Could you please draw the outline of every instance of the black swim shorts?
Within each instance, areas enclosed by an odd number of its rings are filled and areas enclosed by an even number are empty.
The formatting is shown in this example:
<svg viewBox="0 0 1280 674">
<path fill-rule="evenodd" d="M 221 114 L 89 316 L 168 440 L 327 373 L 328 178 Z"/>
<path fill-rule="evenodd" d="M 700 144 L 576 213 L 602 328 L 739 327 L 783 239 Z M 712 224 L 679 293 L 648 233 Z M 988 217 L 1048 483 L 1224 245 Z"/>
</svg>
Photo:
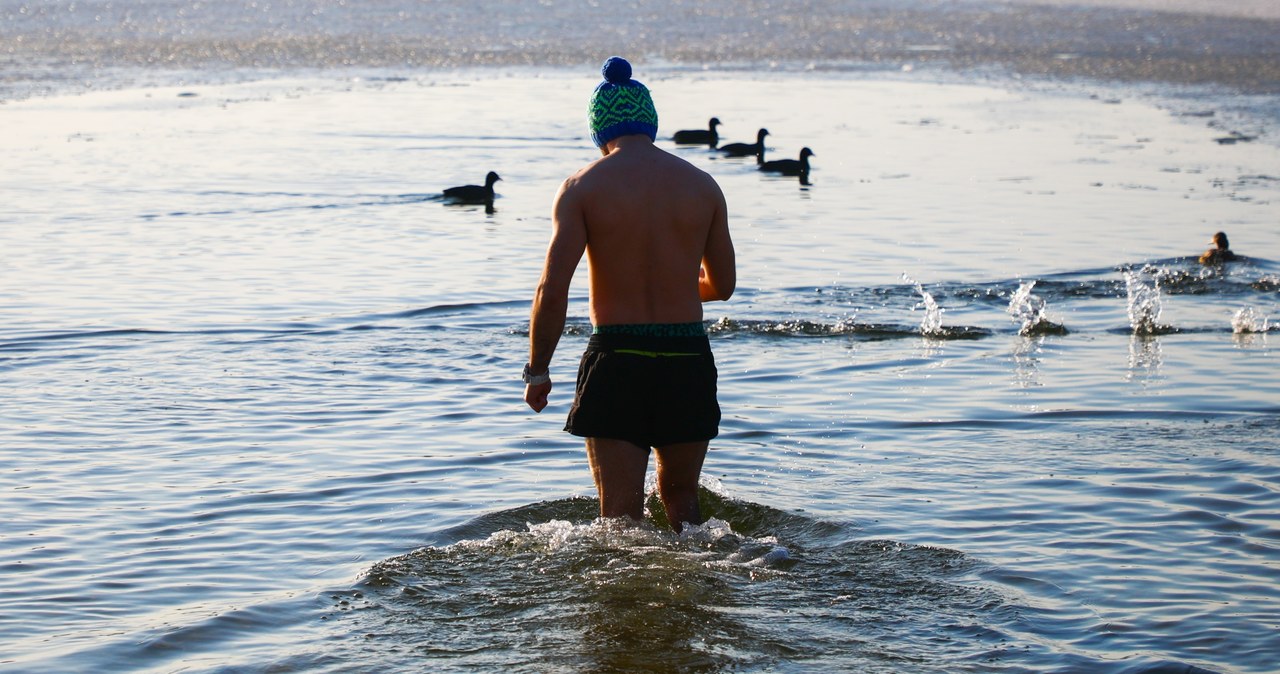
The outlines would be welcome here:
<svg viewBox="0 0 1280 674">
<path fill-rule="evenodd" d="M 686 442 L 707 441 L 717 436 L 721 413 L 716 397 L 717 372 L 707 336 L 658 336 L 609 329 L 592 335 L 580 363 L 574 402 L 564 429 L 575 436 L 620 439 L 647 448 Z M 702 324 L 690 324 L 701 332 Z"/>
</svg>

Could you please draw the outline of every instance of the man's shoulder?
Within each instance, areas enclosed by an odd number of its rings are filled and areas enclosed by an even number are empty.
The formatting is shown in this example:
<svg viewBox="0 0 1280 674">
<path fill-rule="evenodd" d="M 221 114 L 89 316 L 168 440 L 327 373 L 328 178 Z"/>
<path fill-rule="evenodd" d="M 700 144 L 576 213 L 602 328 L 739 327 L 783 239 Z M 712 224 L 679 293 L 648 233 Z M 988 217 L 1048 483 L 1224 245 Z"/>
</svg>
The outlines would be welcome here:
<svg viewBox="0 0 1280 674">
<path fill-rule="evenodd" d="M 645 153 L 625 155 L 613 154 L 599 158 L 584 166 L 565 180 L 562 190 L 566 192 L 591 192 L 604 191 L 629 185 L 643 176 L 661 175 L 662 182 L 703 189 L 718 190 L 718 184 L 710 174 L 685 159 L 663 149 L 655 147 Z"/>
</svg>

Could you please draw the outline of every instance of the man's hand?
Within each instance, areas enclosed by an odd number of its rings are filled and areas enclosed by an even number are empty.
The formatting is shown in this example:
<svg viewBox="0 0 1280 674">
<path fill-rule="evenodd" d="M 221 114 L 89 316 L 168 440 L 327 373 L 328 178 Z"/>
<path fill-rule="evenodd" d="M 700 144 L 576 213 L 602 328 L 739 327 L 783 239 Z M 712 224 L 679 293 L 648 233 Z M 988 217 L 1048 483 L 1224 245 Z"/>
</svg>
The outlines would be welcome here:
<svg viewBox="0 0 1280 674">
<path fill-rule="evenodd" d="M 535 413 L 539 413 L 548 405 L 548 395 L 552 388 L 552 382 L 548 381 L 541 384 L 528 384 L 525 389 L 524 400 Z"/>
</svg>

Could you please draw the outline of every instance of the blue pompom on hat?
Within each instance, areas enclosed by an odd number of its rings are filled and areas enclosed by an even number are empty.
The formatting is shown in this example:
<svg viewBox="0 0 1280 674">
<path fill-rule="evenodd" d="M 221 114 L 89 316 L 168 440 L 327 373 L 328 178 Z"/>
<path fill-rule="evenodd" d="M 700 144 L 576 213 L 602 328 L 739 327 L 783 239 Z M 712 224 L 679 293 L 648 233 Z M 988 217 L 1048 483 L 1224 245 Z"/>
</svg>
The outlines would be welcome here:
<svg viewBox="0 0 1280 674">
<path fill-rule="evenodd" d="M 624 58 L 618 56 L 614 56 L 607 59 L 602 66 L 601 72 L 606 81 L 615 84 L 621 84 L 630 81 L 633 71 L 630 63 Z"/>
<path fill-rule="evenodd" d="M 599 147 L 620 136 L 634 134 L 645 134 L 652 140 L 656 140 L 658 119 L 649 91 L 642 83 L 631 79 L 632 68 L 629 62 L 617 55 L 606 60 L 601 69 L 605 79 L 595 88 L 589 104 L 589 123 L 593 142 Z"/>
</svg>

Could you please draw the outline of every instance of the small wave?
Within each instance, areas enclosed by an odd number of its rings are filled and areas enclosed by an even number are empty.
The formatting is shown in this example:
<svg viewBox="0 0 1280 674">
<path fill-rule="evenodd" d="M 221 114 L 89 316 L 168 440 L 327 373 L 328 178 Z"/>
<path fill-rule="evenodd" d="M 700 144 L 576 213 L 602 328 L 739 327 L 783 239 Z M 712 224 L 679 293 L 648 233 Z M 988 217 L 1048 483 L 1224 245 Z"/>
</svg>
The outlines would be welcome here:
<svg viewBox="0 0 1280 674">
<path fill-rule="evenodd" d="M 34 334 L 0 341 L 0 350 L 7 350 L 20 351 L 33 350 L 47 343 L 71 340 L 112 338 L 117 337 L 139 337 L 175 334 L 170 331 L 139 329 L 107 329 L 95 330 Z"/>
<path fill-rule="evenodd" d="M 355 195 L 351 197 L 352 201 L 338 202 L 333 201 L 321 202 L 307 202 L 255 208 L 176 211 L 161 213 L 144 213 L 137 215 L 141 219 L 151 221 L 167 218 L 210 217 L 222 217 L 238 214 L 261 215 L 301 210 L 305 211 L 328 210 L 385 206 L 396 206 L 441 200 L 442 195 L 419 194 L 406 194 L 402 195 Z M 240 193 L 229 193 L 241 199 L 257 196 L 276 198 L 296 198 L 300 197 L 310 199 L 323 198 L 332 199 L 336 197 L 325 195 L 307 195 L 278 192 L 270 192 L 257 195 L 251 195 Z M 217 191 L 203 194 L 218 195 Z"/>
<path fill-rule="evenodd" d="M 1268 333 L 1271 328 L 1269 319 L 1263 316 L 1253 306 L 1248 306 L 1240 309 L 1234 316 L 1232 322 L 1233 334 Z"/>
<path fill-rule="evenodd" d="M 1280 292 L 1280 276 L 1274 275 L 1266 275 L 1250 283 L 1250 287 L 1261 292 Z"/>
<path fill-rule="evenodd" d="M 1042 274 L 1030 281 L 1020 278 L 977 283 L 945 282 L 929 285 L 929 293 L 940 303 L 957 299 L 996 303 L 1007 302 L 1025 282 L 1033 282 L 1037 291 L 1049 302 L 1071 299 L 1104 299 L 1127 297 L 1126 274 L 1137 273 L 1158 281 L 1164 293 L 1170 295 L 1210 295 L 1233 296 L 1280 290 L 1280 276 L 1266 271 L 1271 265 L 1268 261 L 1258 258 L 1244 258 L 1226 267 L 1209 267 L 1199 264 L 1196 257 L 1178 257 L 1132 264 Z M 911 286 L 890 286 L 866 289 L 868 297 L 883 300 L 913 298 L 920 293 Z M 858 288 L 835 291 L 856 301 L 861 292 Z"/>
<path fill-rule="evenodd" d="M 1257 275 L 1262 262 L 1255 260 L 1226 268 L 1211 268 L 1200 265 L 1194 258 L 1183 257 L 1138 264 L 1051 273 L 1032 280 L 1015 279 L 986 282 L 940 282 L 926 287 L 904 275 L 906 283 L 880 286 L 793 287 L 778 289 L 787 305 L 795 304 L 796 298 L 819 307 L 826 316 L 812 317 L 792 315 L 781 318 L 726 317 L 705 321 L 709 333 L 729 337 L 737 335 L 775 337 L 840 337 L 869 341 L 922 337 L 941 340 L 968 340 L 985 338 L 1005 330 L 984 326 L 944 324 L 943 317 L 964 312 L 967 317 L 985 307 L 998 308 L 1015 319 L 1017 333 L 1026 336 L 1066 335 L 1080 328 L 1049 317 L 1048 306 L 1073 315 L 1086 305 L 1092 315 L 1090 301 L 1121 302 L 1129 320 L 1125 328 L 1092 327 L 1109 332 L 1123 332 L 1150 336 L 1207 331 L 1200 326 L 1173 326 L 1160 320 L 1167 296 L 1201 296 L 1208 301 L 1257 298 L 1263 302 L 1274 301 L 1269 295 L 1280 291 L 1280 278 L 1272 273 Z M 565 334 L 580 334 L 591 326 L 569 323 Z M 921 312 L 918 325 L 896 321 L 897 316 L 908 320 L 912 312 Z M 758 293 L 751 298 L 756 303 L 769 300 L 768 293 Z M 1211 331 L 1230 331 L 1230 326 L 1220 325 Z M 526 325 L 515 331 L 527 335 Z M 837 309 L 847 316 L 831 316 Z"/>
<path fill-rule="evenodd" d="M 361 317 L 366 320 L 384 318 L 401 319 L 428 316 L 457 315 L 471 314 L 493 309 L 507 309 L 528 306 L 528 299 L 519 300 L 497 300 L 491 301 L 441 304 L 384 314 L 371 314 Z"/>
<path fill-rule="evenodd" d="M 321 328 L 310 324 L 291 324 L 275 328 L 247 326 L 243 327 L 219 327 L 165 330 L 157 329 L 125 328 L 32 334 L 0 340 L 0 351 L 33 351 L 56 343 L 75 341 L 101 341 L 117 339 L 136 339 L 161 338 L 179 335 L 265 335 L 274 336 L 315 332 Z"/>
<path fill-rule="evenodd" d="M 920 333 L 910 327 L 878 324 L 860 324 L 850 320 L 839 320 L 829 323 L 800 319 L 778 320 L 746 319 L 734 319 L 723 317 L 708 324 L 708 332 L 712 334 L 728 335 L 739 334 L 791 337 L 812 337 L 859 336 L 871 339 L 889 339 L 916 336 Z"/>
<path fill-rule="evenodd" d="M 859 323 L 851 319 L 841 319 L 828 323 L 801 319 L 775 320 L 749 319 L 734 319 L 724 317 L 706 324 L 710 335 L 752 335 L 778 337 L 847 337 L 872 341 L 922 337 L 922 331 L 917 327 L 890 324 Z M 991 331 L 979 327 L 957 326 L 938 329 L 924 336 L 934 339 L 951 340 L 979 339 L 992 335 Z"/>
</svg>

